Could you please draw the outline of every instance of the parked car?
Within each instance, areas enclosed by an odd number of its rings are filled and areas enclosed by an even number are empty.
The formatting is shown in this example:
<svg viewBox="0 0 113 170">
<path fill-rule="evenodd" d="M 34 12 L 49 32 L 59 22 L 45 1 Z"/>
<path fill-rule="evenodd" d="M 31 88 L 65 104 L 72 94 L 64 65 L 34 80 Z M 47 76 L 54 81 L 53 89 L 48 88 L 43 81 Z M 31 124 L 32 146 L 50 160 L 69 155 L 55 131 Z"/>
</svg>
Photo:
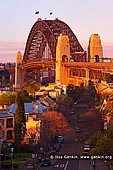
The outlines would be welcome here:
<svg viewBox="0 0 113 170">
<path fill-rule="evenodd" d="M 81 128 L 77 127 L 76 129 L 76 133 L 81 133 L 82 132 Z"/>
<path fill-rule="evenodd" d="M 84 145 L 90 145 L 90 142 L 86 140 L 84 143 Z"/>
<path fill-rule="evenodd" d="M 51 166 L 51 162 L 50 159 L 44 159 L 42 162 L 41 166 Z"/>
<path fill-rule="evenodd" d="M 91 142 L 86 140 L 84 143 L 84 146 L 89 146 L 91 150 L 93 148 L 95 147 L 91 144 Z"/>
<path fill-rule="evenodd" d="M 84 151 L 88 152 L 92 149 L 91 148 L 89 144 L 85 144 L 84 147 Z"/>
<path fill-rule="evenodd" d="M 56 143 L 53 147 L 53 148 L 55 151 L 59 151 L 61 148 L 61 144 L 60 143 Z"/>
<path fill-rule="evenodd" d="M 70 112 L 71 117 L 74 113 L 74 111 L 70 111 Z"/>
<path fill-rule="evenodd" d="M 83 151 L 81 155 L 84 156 L 88 156 L 88 152 L 87 151 Z"/>
<path fill-rule="evenodd" d="M 75 100 L 74 105 L 77 105 L 79 103 L 76 101 Z"/>
<path fill-rule="evenodd" d="M 34 169 L 34 167 L 33 163 L 29 162 L 28 162 L 26 166 L 27 169 Z"/>
<path fill-rule="evenodd" d="M 63 143 L 64 139 L 63 136 L 59 135 L 60 136 L 57 136 L 58 143 Z"/>
</svg>

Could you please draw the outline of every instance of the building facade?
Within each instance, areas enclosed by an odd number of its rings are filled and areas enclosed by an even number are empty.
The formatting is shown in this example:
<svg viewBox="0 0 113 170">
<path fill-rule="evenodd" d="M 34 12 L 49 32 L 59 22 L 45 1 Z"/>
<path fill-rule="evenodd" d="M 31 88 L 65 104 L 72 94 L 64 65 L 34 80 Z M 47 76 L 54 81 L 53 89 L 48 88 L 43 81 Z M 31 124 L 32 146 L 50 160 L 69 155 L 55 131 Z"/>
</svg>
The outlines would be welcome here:
<svg viewBox="0 0 113 170">
<path fill-rule="evenodd" d="M 1 112 L 0 115 L 0 140 L 6 141 L 9 142 L 14 142 L 14 115 L 10 113 Z"/>
</svg>

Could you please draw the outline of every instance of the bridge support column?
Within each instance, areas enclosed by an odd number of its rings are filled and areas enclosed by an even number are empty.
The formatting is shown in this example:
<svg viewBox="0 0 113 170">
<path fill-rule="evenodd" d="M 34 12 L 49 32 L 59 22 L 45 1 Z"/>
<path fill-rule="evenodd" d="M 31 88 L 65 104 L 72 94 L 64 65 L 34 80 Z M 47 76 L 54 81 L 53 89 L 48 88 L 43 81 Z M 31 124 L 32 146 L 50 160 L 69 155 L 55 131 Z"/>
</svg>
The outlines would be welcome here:
<svg viewBox="0 0 113 170">
<path fill-rule="evenodd" d="M 10 73 L 10 85 L 13 86 L 14 80 L 13 74 L 12 76 Z"/>
<path fill-rule="evenodd" d="M 84 85 L 88 86 L 89 82 L 89 78 L 90 80 L 89 75 L 89 69 L 86 69 L 86 84 Z"/>
<path fill-rule="evenodd" d="M 22 87 L 24 85 L 24 81 L 26 70 L 22 70 Z"/>
<path fill-rule="evenodd" d="M 77 77 L 76 82 L 76 86 L 79 86 L 79 81 Z"/>
<path fill-rule="evenodd" d="M 21 52 L 17 52 L 16 57 L 16 61 L 15 74 L 15 88 L 21 88 L 22 86 L 22 72 L 21 68 L 18 67 L 22 64 L 22 56 Z"/>
<path fill-rule="evenodd" d="M 67 85 L 69 82 L 69 73 L 68 69 L 64 66 L 65 62 L 68 62 L 70 59 L 70 48 L 68 36 L 62 33 L 58 38 L 58 41 L 56 49 L 56 73 L 55 82 L 58 83 Z"/>
<path fill-rule="evenodd" d="M 6 86 L 6 80 L 5 76 L 2 76 L 2 81 L 1 79 L 2 85 L 2 87 Z"/>
</svg>

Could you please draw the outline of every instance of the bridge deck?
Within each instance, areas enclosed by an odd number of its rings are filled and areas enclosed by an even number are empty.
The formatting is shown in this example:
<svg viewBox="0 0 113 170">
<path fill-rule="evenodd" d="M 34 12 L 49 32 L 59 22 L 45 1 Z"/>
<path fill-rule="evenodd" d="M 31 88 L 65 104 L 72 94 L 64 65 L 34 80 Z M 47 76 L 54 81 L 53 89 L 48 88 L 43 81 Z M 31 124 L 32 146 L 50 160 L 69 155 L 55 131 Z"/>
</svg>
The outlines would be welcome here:
<svg viewBox="0 0 113 170">
<path fill-rule="evenodd" d="M 85 69 L 85 68 L 97 70 L 105 70 L 112 71 L 113 69 L 113 63 L 111 62 L 103 62 L 97 63 L 83 62 L 66 62 L 62 64 L 66 67 L 71 67 L 69 68 L 74 67 L 80 68 L 83 69 L 81 68 Z"/>
</svg>

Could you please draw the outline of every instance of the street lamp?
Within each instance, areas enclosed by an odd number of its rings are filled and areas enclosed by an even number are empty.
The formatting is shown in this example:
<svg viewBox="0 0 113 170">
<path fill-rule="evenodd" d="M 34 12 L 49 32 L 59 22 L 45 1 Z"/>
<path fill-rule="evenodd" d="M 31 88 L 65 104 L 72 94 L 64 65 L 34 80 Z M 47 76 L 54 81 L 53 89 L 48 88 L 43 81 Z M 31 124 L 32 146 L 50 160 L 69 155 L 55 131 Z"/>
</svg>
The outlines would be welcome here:
<svg viewBox="0 0 113 170">
<path fill-rule="evenodd" d="M 11 170 L 13 170 L 13 154 L 14 148 L 11 148 Z"/>
</svg>

